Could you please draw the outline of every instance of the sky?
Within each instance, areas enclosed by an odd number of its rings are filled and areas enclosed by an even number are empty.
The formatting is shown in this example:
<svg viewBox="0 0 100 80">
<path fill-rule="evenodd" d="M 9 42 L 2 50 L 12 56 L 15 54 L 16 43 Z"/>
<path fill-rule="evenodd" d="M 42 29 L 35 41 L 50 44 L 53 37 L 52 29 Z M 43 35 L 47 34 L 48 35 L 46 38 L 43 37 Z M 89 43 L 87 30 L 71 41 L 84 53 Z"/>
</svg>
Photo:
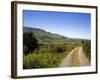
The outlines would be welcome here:
<svg viewBox="0 0 100 80">
<path fill-rule="evenodd" d="M 23 26 L 26 27 L 30 27 L 39 28 L 45 30 L 45 31 L 54 33 L 62 35 L 67 37 L 74 38 L 87 39 L 91 39 L 91 14 L 87 13 L 83 13 L 67 12 L 61 12 L 45 11 L 39 11 L 27 10 L 23 10 Z"/>
</svg>

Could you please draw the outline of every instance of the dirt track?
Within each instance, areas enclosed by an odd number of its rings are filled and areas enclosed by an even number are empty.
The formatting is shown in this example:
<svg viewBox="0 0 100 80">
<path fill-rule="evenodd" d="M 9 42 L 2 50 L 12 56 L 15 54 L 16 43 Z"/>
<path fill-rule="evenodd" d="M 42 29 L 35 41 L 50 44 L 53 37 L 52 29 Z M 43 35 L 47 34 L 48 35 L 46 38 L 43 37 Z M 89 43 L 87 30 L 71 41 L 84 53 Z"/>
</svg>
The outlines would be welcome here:
<svg viewBox="0 0 100 80">
<path fill-rule="evenodd" d="M 89 66 L 90 64 L 89 60 L 88 59 L 84 53 L 83 54 L 83 50 L 82 47 L 78 47 L 74 49 L 73 49 L 65 58 L 59 66 L 60 67 L 73 67 L 77 66 L 75 67 L 80 66 Z"/>
</svg>

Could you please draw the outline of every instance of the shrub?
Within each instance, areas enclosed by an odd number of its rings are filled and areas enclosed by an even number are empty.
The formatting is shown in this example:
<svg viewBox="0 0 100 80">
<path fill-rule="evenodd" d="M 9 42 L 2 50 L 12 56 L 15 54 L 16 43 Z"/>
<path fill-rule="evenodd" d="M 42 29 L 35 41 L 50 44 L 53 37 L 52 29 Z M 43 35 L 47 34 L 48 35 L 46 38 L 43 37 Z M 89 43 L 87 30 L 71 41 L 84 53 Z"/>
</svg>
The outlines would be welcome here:
<svg viewBox="0 0 100 80">
<path fill-rule="evenodd" d="M 89 40 L 83 40 L 82 43 L 83 50 L 86 55 L 90 60 L 91 58 L 91 41 Z"/>
<path fill-rule="evenodd" d="M 35 37 L 32 32 L 25 32 L 23 35 L 23 45 L 24 49 L 23 47 L 24 54 L 28 55 L 26 54 L 33 51 L 38 47 L 38 41 Z"/>
</svg>

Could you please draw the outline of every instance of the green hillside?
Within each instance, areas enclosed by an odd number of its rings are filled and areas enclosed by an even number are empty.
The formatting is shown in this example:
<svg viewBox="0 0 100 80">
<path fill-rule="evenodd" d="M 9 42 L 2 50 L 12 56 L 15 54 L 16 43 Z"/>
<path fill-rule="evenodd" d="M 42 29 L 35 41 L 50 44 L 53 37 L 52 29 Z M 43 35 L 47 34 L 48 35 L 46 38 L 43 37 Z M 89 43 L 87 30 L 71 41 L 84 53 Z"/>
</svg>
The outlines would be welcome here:
<svg viewBox="0 0 100 80">
<path fill-rule="evenodd" d="M 53 34 L 55 33 L 48 32 L 42 29 L 34 28 L 28 27 L 24 27 L 23 30 L 25 32 L 33 32 L 35 37 L 38 39 L 39 43 L 43 43 L 41 44 L 46 43 L 44 44 L 48 43 L 46 44 L 50 43 L 54 43 L 52 44 L 56 43 L 54 44 L 60 43 L 58 44 L 62 43 L 60 44 L 69 42 L 73 42 L 77 41 L 76 42 L 81 40 L 79 39 L 74 39 L 63 36 L 58 34 Z"/>
</svg>

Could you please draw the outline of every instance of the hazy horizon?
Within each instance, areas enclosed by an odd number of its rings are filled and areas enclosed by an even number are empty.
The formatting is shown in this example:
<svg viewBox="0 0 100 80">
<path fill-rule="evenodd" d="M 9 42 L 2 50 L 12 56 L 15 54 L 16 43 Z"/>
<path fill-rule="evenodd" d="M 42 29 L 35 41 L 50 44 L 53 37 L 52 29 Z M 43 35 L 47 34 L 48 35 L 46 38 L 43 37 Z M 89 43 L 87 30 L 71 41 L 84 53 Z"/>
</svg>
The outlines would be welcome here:
<svg viewBox="0 0 100 80">
<path fill-rule="evenodd" d="M 29 27 L 41 29 L 45 30 L 45 31 L 61 35 L 67 37 L 72 38 L 85 39 L 89 39 L 90 41 L 91 37 L 91 27 L 90 29 L 91 24 L 90 26 L 91 15 L 87 13 L 81 13 L 65 12 L 59 12 L 43 11 L 38 11 L 24 10 L 23 13 L 23 26 L 25 27 Z"/>
</svg>

